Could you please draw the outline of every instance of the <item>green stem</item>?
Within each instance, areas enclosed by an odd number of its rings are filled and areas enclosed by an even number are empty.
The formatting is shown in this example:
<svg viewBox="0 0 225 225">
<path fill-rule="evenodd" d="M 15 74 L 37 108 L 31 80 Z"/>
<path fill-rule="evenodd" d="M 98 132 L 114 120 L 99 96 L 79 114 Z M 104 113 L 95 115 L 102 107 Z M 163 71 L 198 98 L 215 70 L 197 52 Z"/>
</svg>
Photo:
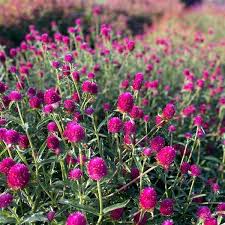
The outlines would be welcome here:
<svg viewBox="0 0 225 225">
<path fill-rule="evenodd" d="M 103 215 L 103 206 L 102 195 L 101 190 L 100 181 L 97 181 L 98 196 L 99 198 L 99 217 L 97 223 L 97 225 L 101 224 L 102 219 Z"/>
</svg>

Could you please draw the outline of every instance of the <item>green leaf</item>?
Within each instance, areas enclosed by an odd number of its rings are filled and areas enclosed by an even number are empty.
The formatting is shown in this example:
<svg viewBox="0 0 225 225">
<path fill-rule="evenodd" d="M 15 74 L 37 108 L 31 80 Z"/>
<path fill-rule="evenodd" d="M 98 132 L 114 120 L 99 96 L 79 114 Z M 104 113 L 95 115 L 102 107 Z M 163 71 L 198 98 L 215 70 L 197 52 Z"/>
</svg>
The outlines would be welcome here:
<svg viewBox="0 0 225 225">
<path fill-rule="evenodd" d="M 36 213 L 31 216 L 28 217 L 23 220 L 22 224 L 25 223 L 29 222 L 30 223 L 38 221 L 43 221 L 41 222 L 47 221 L 46 215 L 45 217 L 42 212 L 38 212 L 40 213 Z"/>
<path fill-rule="evenodd" d="M 72 206 L 73 207 L 77 209 L 78 210 L 84 210 L 86 212 L 93 214 L 97 216 L 99 215 L 97 210 L 94 208 L 90 206 L 88 206 L 72 203 L 74 202 L 65 199 L 61 199 L 60 201 L 59 199 L 59 203 Z"/>
<path fill-rule="evenodd" d="M 105 208 L 103 211 L 104 215 L 105 214 L 119 208 L 123 208 L 128 204 L 130 200 L 127 200 L 121 203 L 118 203 Z"/>
</svg>

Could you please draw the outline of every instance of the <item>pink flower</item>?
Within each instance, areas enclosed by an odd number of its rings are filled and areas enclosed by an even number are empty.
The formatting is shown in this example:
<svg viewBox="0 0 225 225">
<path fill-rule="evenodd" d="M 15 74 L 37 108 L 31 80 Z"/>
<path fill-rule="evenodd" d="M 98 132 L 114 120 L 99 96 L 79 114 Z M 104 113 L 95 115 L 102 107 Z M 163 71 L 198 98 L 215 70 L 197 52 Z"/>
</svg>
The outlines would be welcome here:
<svg viewBox="0 0 225 225">
<path fill-rule="evenodd" d="M 12 101 L 16 102 L 21 100 L 22 98 L 22 96 L 20 92 L 16 91 L 11 91 L 8 96 L 10 100 L 11 101 Z"/>
<path fill-rule="evenodd" d="M 60 145 L 58 138 L 56 136 L 52 135 L 48 137 L 47 140 L 47 146 L 49 149 L 53 149 L 54 150 L 58 148 L 59 148 L 59 143 Z"/>
<path fill-rule="evenodd" d="M 57 124 L 53 121 L 51 122 L 49 122 L 47 126 L 48 131 L 51 132 L 57 132 L 58 130 Z"/>
<path fill-rule="evenodd" d="M 69 142 L 73 142 L 77 143 L 82 141 L 85 137 L 85 131 L 83 127 L 77 123 L 73 122 L 69 122 L 66 126 L 64 132 L 64 136 Z"/>
<path fill-rule="evenodd" d="M 146 187 L 148 188 L 144 188 L 141 193 L 139 198 L 139 202 L 142 209 L 144 209 L 148 211 L 153 211 L 157 203 L 157 194 L 154 188 L 150 187 Z"/>
<path fill-rule="evenodd" d="M 143 153 L 143 155 L 147 157 L 151 156 L 153 152 L 151 148 L 144 148 Z"/>
<path fill-rule="evenodd" d="M 133 97 L 130 92 L 124 92 L 126 93 L 122 93 L 118 98 L 117 107 L 119 111 L 123 113 L 127 113 L 131 112 L 132 109 L 134 104 L 134 100 Z"/>
<path fill-rule="evenodd" d="M 164 119 L 168 120 L 172 119 L 175 113 L 175 106 L 173 104 L 169 103 L 170 104 L 167 104 L 163 110 L 162 115 Z"/>
<path fill-rule="evenodd" d="M 150 146 L 152 150 L 153 151 L 157 152 L 161 150 L 165 145 L 165 140 L 164 138 L 160 136 L 157 136 L 153 138 L 150 140 Z"/>
<path fill-rule="evenodd" d="M 216 211 L 218 215 L 225 217 L 225 202 L 222 202 L 218 204 L 216 208 Z"/>
<path fill-rule="evenodd" d="M 0 163 L 0 173 L 7 175 L 11 167 L 17 163 L 11 158 L 7 157 L 8 158 L 4 158 Z"/>
<path fill-rule="evenodd" d="M 29 99 L 29 104 L 32 109 L 38 109 L 39 108 L 41 104 L 41 100 L 36 96 L 33 97 Z"/>
<path fill-rule="evenodd" d="M 98 87 L 96 83 L 94 82 L 92 82 L 88 80 L 87 80 L 83 82 L 82 85 L 82 91 L 88 93 L 93 94 L 93 95 L 97 94 L 98 90 Z"/>
<path fill-rule="evenodd" d="M 89 177 L 93 180 L 98 181 L 104 178 L 107 174 L 107 166 L 105 162 L 102 158 L 98 157 L 94 157 L 96 158 L 93 158 L 89 161 L 87 166 L 87 170 Z"/>
<path fill-rule="evenodd" d="M 134 90 L 140 90 L 142 86 L 144 79 L 144 75 L 142 73 L 138 73 L 134 76 L 136 77 L 134 78 L 132 86 Z"/>
<path fill-rule="evenodd" d="M 78 180 L 82 177 L 83 174 L 81 170 L 82 169 L 76 168 L 72 169 L 69 171 L 69 173 L 68 178 L 73 181 Z"/>
<path fill-rule="evenodd" d="M 19 139 L 18 143 L 20 148 L 23 149 L 25 149 L 29 147 L 29 141 L 26 135 L 19 135 Z"/>
<path fill-rule="evenodd" d="M 160 211 L 161 215 L 166 216 L 171 216 L 173 214 L 173 210 L 174 200 L 170 199 L 164 199 L 160 204 Z"/>
<path fill-rule="evenodd" d="M 19 163 L 16 164 L 10 168 L 10 169 L 7 176 L 7 182 L 9 187 L 14 190 L 22 189 L 26 187 L 30 179 L 30 173 L 28 167 L 26 165 Z"/>
<path fill-rule="evenodd" d="M 13 196 L 9 193 L 3 193 L 1 194 L 0 195 L 0 209 L 2 209 L 6 208 L 11 204 L 13 200 Z"/>
<path fill-rule="evenodd" d="M 201 174 L 201 168 L 198 166 L 194 164 L 192 166 L 191 164 L 190 170 L 191 176 L 195 177 L 199 177 Z"/>
<path fill-rule="evenodd" d="M 87 220 L 84 214 L 78 211 L 79 212 L 75 212 L 69 215 L 66 222 L 66 225 L 87 225 Z"/>
<path fill-rule="evenodd" d="M 211 217 L 211 213 L 210 209 L 206 206 L 201 206 L 203 207 L 199 207 L 197 211 L 196 216 L 200 219 L 204 220 Z"/>
<path fill-rule="evenodd" d="M 8 144 L 17 144 L 19 140 L 19 133 L 16 131 L 12 129 L 11 130 L 7 130 L 5 133 L 5 142 Z"/>
<path fill-rule="evenodd" d="M 212 217 L 211 218 L 207 218 L 204 222 L 204 225 L 217 225 L 218 223 L 217 224 L 217 219 L 216 219 Z"/>
<path fill-rule="evenodd" d="M 48 221 L 52 222 L 50 221 L 54 220 L 56 212 L 55 214 L 55 211 L 50 211 L 47 213 L 47 217 Z"/>
<path fill-rule="evenodd" d="M 147 224 L 147 222 L 148 218 L 146 213 L 142 213 L 142 215 L 140 212 L 138 213 L 134 216 L 134 224 L 137 225 L 143 225 Z"/>
<path fill-rule="evenodd" d="M 176 153 L 174 148 L 170 146 L 167 146 L 163 148 L 157 153 L 156 157 L 158 164 L 160 164 L 164 169 L 168 170 L 170 166 L 173 162 L 175 158 L 176 154 Z"/>
<path fill-rule="evenodd" d="M 119 119 L 121 118 L 116 117 L 112 117 L 114 118 L 109 119 L 108 124 L 108 131 L 112 133 L 118 133 L 122 130 L 123 124 L 121 120 Z"/>
<path fill-rule="evenodd" d="M 114 210 L 110 212 L 110 218 L 115 221 L 117 221 L 121 219 L 124 211 L 124 208 L 116 208 L 118 209 L 114 209 Z"/>
<path fill-rule="evenodd" d="M 164 225 L 174 225 L 174 224 L 173 220 L 166 220 L 161 224 Z"/>
<path fill-rule="evenodd" d="M 191 166 L 190 165 L 188 162 L 183 162 L 181 165 L 180 169 L 182 174 L 187 174 Z"/>
<path fill-rule="evenodd" d="M 47 90 L 46 90 L 44 94 L 44 101 L 46 105 L 52 104 L 60 101 L 61 99 L 58 93 L 55 89 L 56 88 L 51 88 Z"/>
</svg>

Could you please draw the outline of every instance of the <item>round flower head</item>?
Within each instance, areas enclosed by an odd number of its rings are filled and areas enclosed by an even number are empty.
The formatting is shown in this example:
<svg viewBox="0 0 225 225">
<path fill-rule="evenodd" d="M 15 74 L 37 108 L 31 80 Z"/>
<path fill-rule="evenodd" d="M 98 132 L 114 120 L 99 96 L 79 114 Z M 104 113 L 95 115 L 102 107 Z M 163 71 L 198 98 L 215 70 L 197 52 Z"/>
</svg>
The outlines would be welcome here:
<svg viewBox="0 0 225 225">
<path fill-rule="evenodd" d="M 107 174 L 107 166 L 105 162 L 102 158 L 98 157 L 94 157 L 96 158 L 92 158 L 89 162 L 87 166 L 87 170 L 89 177 L 93 180 L 99 181 L 100 180 L 106 176 Z"/>
<path fill-rule="evenodd" d="M 121 219 L 124 211 L 124 208 L 119 208 L 112 210 L 110 213 L 110 218 L 115 221 L 117 221 Z"/>
<path fill-rule="evenodd" d="M 187 174 L 191 166 L 190 165 L 188 162 L 183 162 L 180 168 L 182 174 Z"/>
<path fill-rule="evenodd" d="M 94 82 L 92 82 L 87 80 L 83 82 L 82 85 L 82 90 L 83 92 L 93 94 L 93 95 L 97 94 L 98 90 L 98 87 L 96 83 Z"/>
<path fill-rule="evenodd" d="M 222 202 L 218 204 L 216 208 L 216 211 L 219 216 L 225 217 L 225 202 Z"/>
<path fill-rule="evenodd" d="M 26 165 L 19 163 L 11 167 L 8 173 L 7 178 L 7 183 L 10 188 L 14 190 L 22 189 L 26 187 L 30 179 L 30 174 L 28 169 Z"/>
<path fill-rule="evenodd" d="M 142 73 L 138 73 L 134 76 L 136 77 L 134 78 L 132 86 L 134 90 L 140 90 L 142 86 L 144 79 L 144 75 Z"/>
<path fill-rule="evenodd" d="M 1 94 L 5 92 L 7 89 L 7 85 L 1 81 L 0 82 L 0 92 Z"/>
<path fill-rule="evenodd" d="M 69 142 L 73 142 L 77 143 L 82 141 L 85 137 L 85 131 L 83 127 L 77 123 L 75 122 L 69 122 L 66 126 L 64 132 L 64 137 L 68 139 Z"/>
<path fill-rule="evenodd" d="M 206 206 L 201 206 L 203 207 L 199 207 L 196 214 L 197 218 L 200 219 L 204 220 L 211 217 L 211 213 L 210 209 Z"/>
<path fill-rule="evenodd" d="M 147 223 L 148 218 L 146 213 L 142 214 L 140 212 L 138 213 L 134 216 L 134 224 L 137 225 L 146 225 Z"/>
<path fill-rule="evenodd" d="M 11 204 L 13 200 L 13 196 L 11 194 L 7 193 L 4 193 L 0 194 L 0 209 L 2 209 L 6 208 Z"/>
<path fill-rule="evenodd" d="M 122 93 L 118 98 L 117 107 L 119 111 L 123 113 L 127 113 L 131 112 L 132 109 L 134 104 L 134 99 L 131 93 L 129 92 L 124 92 L 126 93 Z"/>
<path fill-rule="evenodd" d="M 108 124 L 108 131 L 112 133 L 117 133 L 121 131 L 123 126 L 123 124 L 121 120 L 119 119 L 121 118 L 116 117 L 112 117 L 114 118 L 109 119 Z"/>
<path fill-rule="evenodd" d="M 218 223 L 217 224 L 217 219 L 216 219 L 212 217 L 213 218 L 208 218 L 204 221 L 204 225 L 217 225 Z"/>
<path fill-rule="evenodd" d="M 11 91 L 8 96 L 10 100 L 11 101 L 12 101 L 16 102 L 21 100 L 22 98 L 22 96 L 20 92 L 16 91 Z"/>
<path fill-rule="evenodd" d="M 174 224 L 173 220 L 166 220 L 161 224 L 164 225 L 174 225 Z"/>
<path fill-rule="evenodd" d="M 64 58 L 65 62 L 72 63 L 73 59 L 73 55 L 71 54 L 66 54 Z"/>
<path fill-rule="evenodd" d="M 172 119 L 175 113 L 175 106 L 174 105 L 169 103 L 170 104 L 167 104 L 163 110 L 162 115 L 164 119 L 168 120 Z"/>
<path fill-rule="evenodd" d="M 203 125 L 203 120 L 201 116 L 199 115 L 197 115 L 194 119 L 194 124 L 195 126 L 200 127 Z"/>
<path fill-rule="evenodd" d="M 82 213 L 78 211 L 79 212 L 75 212 L 69 215 L 66 222 L 66 225 L 87 225 L 87 221 L 85 215 Z"/>
<path fill-rule="evenodd" d="M 16 131 L 12 129 L 11 130 L 7 130 L 5 134 L 5 142 L 8 144 L 17 144 L 19 140 L 19 133 Z"/>
<path fill-rule="evenodd" d="M 44 103 L 47 105 L 55 103 L 60 101 L 61 99 L 58 93 L 55 89 L 56 88 L 51 88 L 47 90 L 46 90 L 44 94 Z"/>
<path fill-rule="evenodd" d="M 32 97 L 29 99 L 29 104 L 32 109 L 38 109 L 39 108 L 41 104 L 41 100 L 36 96 Z"/>
<path fill-rule="evenodd" d="M 52 222 L 50 221 L 54 220 L 56 212 L 55 214 L 55 211 L 50 211 L 47 213 L 47 217 L 48 221 Z"/>
<path fill-rule="evenodd" d="M 143 155 L 147 157 L 151 156 L 153 152 L 151 148 L 144 148 L 143 153 Z"/>
<path fill-rule="evenodd" d="M 171 216 L 173 213 L 173 207 L 174 201 L 171 199 L 164 199 L 160 204 L 160 211 L 161 215 L 166 216 Z"/>
<path fill-rule="evenodd" d="M 49 105 L 45 105 L 43 108 L 43 112 L 46 114 L 49 114 L 53 112 L 54 111 L 54 107 L 50 104 Z"/>
<path fill-rule="evenodd" d="M 76 106 L 73 100 L 69 99 L 66 99 L 64 102 L 64 108 L 65 108 L 67 112 L 71 113 L 75 111 L 74 110 L 76 109 Z"/>
<path fill-rule="evenodd" d="M 59 148 L 59 143 L 60 145 L 58 138 L 53 135 L 52 135 L 48 137 L 47 140 L 47 147 L 50 149 L 55 149 Z"/>
<path fill-rule="evenodd" d="M 78 180 L 82 177 L 83 173 L 82 173 L 81 169 L 77 168 L 73 169 L 72 168 L 69 172 L 68 178 L 73 181 Z"/>
<path fill-rule="evenodd" d="M 51 132 L 57 132 L 58 130 L 57 124 L 53 121 L 51 122 L 49 122 L 47 126 L 48 131 Z"/>
<path fill-rule="evenodd" d="M 157 194 L 154 188 L 150 187 L 146 187 L 148 188 L 144 188 L 141 192 L 139 199 L 139 203 L 142 209 L 144 209 L 148 211 L 153 211 L 153 210 L 155 207 L 157 203 Z"/>
<path fill-rule="evenodd" d="M 135 134 L 136 132 L 136 126 L 134 121 L 133 120 L 129 120 L 129 121 L 124 122 L 124 133 L 127 135 Z"/>
<path fill-rule="evenodd" d="M 25 149 L 29 147 L 29 141 L 27 136 L 25 135 L 19 135 L 19 141 L 18 142 L 19 146 L 21 149 Z"/>
<path fill-rule="evenodd" d="M 157 136 L 153 138 L 150 140 L 150 146 L 152 150 L 153 151 L 157 152 L 161 150 L 165 145 L 165 140 L 164 138 L 160 136 Z"/>
<path fill-rule="evenodd" d="M 194 164 L 192 166 L 191 164 L 190 171 L 191 174 L 190 175 L 194 177 L 199 177 L 201 174 L 201 168 L 198 166 Z"/>
<path fill-rule="evenodd" d="M 4 159 L 0 162 L 0 173 L 7 175 L 11 167 L 17 163 L 11 158 L 8 157 Z"/>
<path fill-rule="evenodd" d="M 168 170 L 170 166 L 173 162 L 175 158 L 176 154 L 176 153 L 174 148 L 170 146 L 167 146 L 163 148 L 157 153 L 156 157 L 158 164 L 160 164 L 164 169 Z"/>
</svg>

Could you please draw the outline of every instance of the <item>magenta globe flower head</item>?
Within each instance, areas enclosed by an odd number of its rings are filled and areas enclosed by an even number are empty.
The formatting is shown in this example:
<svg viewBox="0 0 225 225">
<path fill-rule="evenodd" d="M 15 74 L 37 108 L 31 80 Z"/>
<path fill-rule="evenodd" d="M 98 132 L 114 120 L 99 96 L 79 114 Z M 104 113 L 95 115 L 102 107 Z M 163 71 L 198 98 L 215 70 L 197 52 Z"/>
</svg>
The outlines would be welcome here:
<svg viewBox="0 0 225 225">
<path fill-rule="evenodd" d="M 205 206 L 202 206 L 198 208 L 196 214 L 197 218 L 202 220 L 204 221 L 206 219 L 211 217 L 211 209 L 210 211 L 209 207 Z"/>
<path fill-rule="evenodd" d="M 157 115 L 155 118 L 155 123 L 158 128 L 159 128 L 163 127 L 166 123 L 164 119 L 161 115 Z"/>
<path fill-rule="evenodd" d="M 73 55 L 71 54 L 66 54 L 64 58 L 65 62 L 72 63 L 73 61 Z"/>
<path fill-rule="evenodd" d="M 121 219 L 123 215 L 124 209 L 125 208 L 119 208 L 112 210 L 110 213 L 110 218 L 115 221 L 117 221 Z"/>
<path fill-rule="evenodd" d="M 211 183 L 211 188 L 214 193 L 219 193 L 220 189 L 220 187 L 218 183 L 213 183 L 212 185 Z"/>
<path fill-rule="evenodd" d="M 75 122 L 68 122 L 66 126 L 64 132 L 64 137 L 70 142 L 77 143 L 82 141 L 83 139 L 84 141 L 85 135 L 85 131 L 83 127 L 79 124 Z"/>
<path fill-rule="evenodd" d="M 4 193 L 0 194 L 0 209 L 4 209 L 8 207 L 9 205 L 10 207 L 10 203 L 11 204 L 13 200 L 13 196 L 9 193 Z"/>
<path fill-rule="evenodd" d="M 225 217 L 225 202 L 222 202 L 218 204 L 216 208 L 216 211 L 219 216 Z"/>
<path fill-rule="evenodd" d="M 8 157 L 6 158 L 4 158 L 0 163 L 0 173 L 5 174 L 3 175 L 7 175 L 11 167 L 15 165 L 16 163 L 12 158 Z"/>
<path fill-rule="evenodd" d="M 80 179 L 83 175 L 83 171 L 82 173 L 81 169 L 77 168 L 73 168 L 75 169 L 71 169 L 69 172 L 68 176 L 69 180 L 73 181 L 80 180 Z"/>
<path fill-rule="evenodd" d="M 187 162 L 183 162 L 180 167 L 181 174 L 187 174 L 190 169 L 191 165 Z"/>
<path fill-rule="evenodd" d="M 127 113 L 131 112 L 132 109 L 134 104 L 134 99 L 131 93 L 129 92 L 124 92 L 126 93 L 122 93 L 118 98 L 117 106 L 118 110 L 122 113 Z"/>
<path fill-rule="evenodd" d="M 145 187 L 147 188 L 144 188 L 141 192 L 139 199 L 139 203 L 142 209 L 143 209 L 150 212 L 153 211 L 157 203 L 157 194 L 154 188 L 150 187 Z"/>
<path fill-rule="evenodd" d="M 175 106 L 173 104 L 169 103 L 170 104 L 167 104 L 163 110 L 162 115 L 164 119 L 168 120 L 172 119 L 175 113 Z"/>
<path fill-rule="evenodd" d="M 127 135 L 135 134 L 136 132 L 136 126 L 134 121 L 133 120 L 129 120 L 129 121 L 124 122 L 124 133 Z"/>
<path fill-rule="evenodd" d="M 7 89 L 7 85 L 1 81 L 0 82 L 0 92 L 1 94 L 5 92 Z"/>
<path fill-rule="evenodd" d="M 160 203 L 160 214 L 164 216 L 171 216 L 173 214 L 173 210 L 174 200 L 168 198 L 168 199 L 161 200 L 163 201 Z"/>
<path fill-rule="evenodd" d="M 201 174 L 201 168 L 197 165 L 193 164 L 192 166 L 191 164 L 190 171 L 190 175 L 194 177 L 199 177 Z"/>
<path fill-rule="evenodd" d="M 32 109 L 36 109 L 40 108 L 41 102 L 41 100 L 36 96 L 32 97 L 29 99 L 29 104 Z"/>
<path fill-rule="evenodd" d="M 203 120 L 201 116 L 199 115 L 195 117 L 194 120 L 194 124 L 195 126 L 200 127 L 203 125 Z"/>
<path fill-rule="evenodd" d="M 54 111 L 54 107 L 50 104 L 49 105 L 45 105 L 43 108 L 43 112 L 47 115 L 53 112 Z"/>
<path fill-rule="evenodd" d="M 148 157 L 152 155 L 153 153 L 152 149 L 150 148 L 144 148 L 143 153 L 144 156 Z"/>
<path fill-rule="evenodd" d="M 98 90 L 98 87 L 96 83 L 88 80 L 87 80 L 83 82 L 82 85 L 82 91 L 85 93 L 89 93 L 94 95 L 97 94 Z"/>
<path fill-rule="evenodd" d="M 20 148 L 23 149 L 27 149 L 29 146 L 29 140 L 27 136 L 22 134 L 19 135 L 19 139 L 18 143 Z"/>
<path fill-rule="evenodd" d="M 56 212 L 51 210 L 51 211 L 48 212 L 46 216 L 48 220 L 49 222 L 50 220 L 50 222 L 54 220 Z"/>
<path fill-rule="evenodd" d="M 148 220 L 148 217 L 146 213 L 142 213 L 142 214 L 139 212 L 134 215 L 134 219 L 132 220 L 134 220 L 134 224 L 137 225 L 146 225 Z"/>
<path fill-rule="evenodd" d="M 55 132 L 59 131 L 58 130 L 57 124 L 53 121 L 51 122 L 49 122 L 47 126 L 48 131 L 52 133 Z"/>
<path fill-rule="evenodd" d="M 103 110 L 106 112 L 110 111 L 111 107 L 112 106 L 108 103 L 104 103 L 103 106 Z"/>
<path fill-rule="evenodd" d="M 79 212 L 75 212 L 69 215 L 66 222 L 66 225 L 87 225 L 87 220 L 84 214 L 83 213 L 78 211 Z"/>
<path fill-rule="evenodd" d="M 108 124 L 108 131 L 112 133 L 118 133 L 122 130 L 123 126 L 123 123 L 120 118 L 116 117 L 112 117 L 114 118 L 109 119 Z"/>
<path fill-rule="evenodd" d="M 135 76 L 134 80 L 133 81 L 132 88 L 137 91 L 141 89 L 144 79 L 144 75 L 141 73 L 137 73 Z"/>
<path fill-rule="evenodd" d="M 150 146 L 152 150 L 153 151 L 157 152 L 161 150 L 165 145 L 165 140 L 164 138 L 160 136 L 157 136 L 153 138 L 150 140 Z"/>
<path fill-rule="evenodd" d="M 10 168 L 10 169 L 7 176 L 7 183 L 10 188 L 14 190 L 17 190 L 25 188 L 28 184 L 30 179 L 30 174 L 29 170 L 27 166 L 21 163 L 18 163 L 16 164 Z"/>
<path fill-rule="evenodd" d="M 130 117 L 134 119 L 135 119 L 139 118 L 140 112 L 141 110 L 139 106 L 134 105 L 132 108 L 132 110 L 130 112 Z"/>
<path fill-rule="evenodd" d="M 212 218 L 208 218 L 204 221 L 204 225 L 218 225 L 217 220 L 216 218 L 210 217 Z"/>
<path fill-rule="evenodd" d="M 57 137 L 53 135 L 52 135 L 48 137 L 47 140 L 47 147 L 50 149 L 54 149 L 52 150 L 59 148 L 60 143 Z"/>
<path fill-rule="evenodd" d="M 89 176 L 92 180 L 99 181 L 104 178 L 107 174 L 107 166 L 104 160 L 105 159 L 103 159 L 99 157 L 95 157 L 93 158 L 88 162 L 87 167 L 87 171 Z"/>
<path fill-rule="evenodd" d="M 17 102 L 21 100 L 22 98 L 22 96 L 20 92 L 16 91 L 11 91 L 8 96 L 10 100 L 10 101 Z"/>
<path fill-rule="evenodd" d="M 174 225 L 174 224 L 173 220 L 166 220 L 161 224 L 164 225 Z"/>
<path fill-rule="evenodd" d="M 76 106 L 73 100 L 69 99 L 66 99 L 64 102 L 64 107 L 67 112 L 71 113 L 75 111 L 76 107 Z"/>
<path fill-rule="evenodd" d="M 87 107 L 89 108 L 85 109 L 85 113 L 88 115 L 92 115 L 95 111 L 93 107 Z"/>
<path fill-rule="evenodd" d="M 55 88 L 51 88 L 47 90 L 46 90 L 44 94 L 44 103 L 47 105 L 59 102 L 61 99 L 58 93 Z"/>
<path fill-rule="evenodd" d="M 174 148 L 170 146 L 167 146 L 163 148 L 157 153 L 156 158 L 157 161 L 159 165 L 160 165 L 166 170 L 168 170 L 172 163 L 173 163 L 176 156 L 176 152 Z"/>
<path fill-rule="evenodd" d="M 172 133 L 176 131 L 176 127 L 174 125 L 170 125 L 168 129 L 169 132 Z"/>
<path fill-rule="evenodd" d="M 19 133 L 16 131 L 12 129 L 8 130 L 5 132 L 5 142 L 8 144 L 17 144 L 19 140 Z"/>
</svg>

